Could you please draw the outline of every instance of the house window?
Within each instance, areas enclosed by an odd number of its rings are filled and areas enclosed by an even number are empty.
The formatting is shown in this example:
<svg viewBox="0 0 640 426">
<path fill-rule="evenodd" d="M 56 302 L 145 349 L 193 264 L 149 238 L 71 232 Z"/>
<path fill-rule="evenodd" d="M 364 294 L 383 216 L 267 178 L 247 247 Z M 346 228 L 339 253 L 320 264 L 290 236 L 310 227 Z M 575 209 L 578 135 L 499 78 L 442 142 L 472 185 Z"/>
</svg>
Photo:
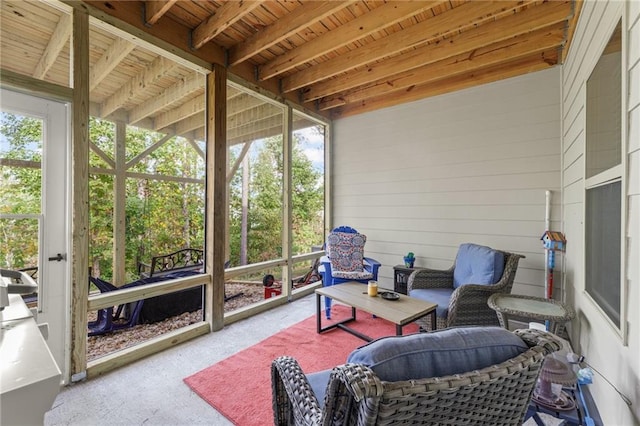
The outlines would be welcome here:
<svg viewBox="0 0 640 426">
<path fill-rule="evenodd" d="M 621 46 L 621 25 L 619 22 L 587 82 L 586 89 L 587 98 L 586 107 L 586 137 L 585 252 L 585 284 L 587 292 L 616 326 L 621 327 L 621 284 L 622 192 L 622 130 L 621 126 L 622 106 L 621 67 L 622 63 Z"/>
</svg>

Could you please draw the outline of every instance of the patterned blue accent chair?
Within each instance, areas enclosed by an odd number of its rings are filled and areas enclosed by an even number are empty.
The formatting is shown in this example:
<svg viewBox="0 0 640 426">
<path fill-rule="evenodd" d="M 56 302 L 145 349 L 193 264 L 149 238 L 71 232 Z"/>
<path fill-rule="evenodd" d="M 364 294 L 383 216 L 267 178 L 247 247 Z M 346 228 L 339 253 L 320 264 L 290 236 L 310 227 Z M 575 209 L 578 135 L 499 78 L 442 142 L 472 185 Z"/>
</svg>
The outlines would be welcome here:
<svg viewBox="0 0 640 426">
<path fill-rule="evenodd" d="M 326 255 L 321 258 L 321 265 L 319 269 L 322 276 L 323 286 L 330 286 L 351 281 L 355 281 L 366 284 L 370 280 L 377 280 L 378 270 L 381 264 L 376 260 L 364 256 L 364 246 L 366 242 L 366 236 L 357 232 L 353 227 L 342 226 L 332 230 L 327 239 L 325 247 Z M 327 319 L 331 319 L 331 298 L 325 298 L 325 310 Z"/>
</svg>

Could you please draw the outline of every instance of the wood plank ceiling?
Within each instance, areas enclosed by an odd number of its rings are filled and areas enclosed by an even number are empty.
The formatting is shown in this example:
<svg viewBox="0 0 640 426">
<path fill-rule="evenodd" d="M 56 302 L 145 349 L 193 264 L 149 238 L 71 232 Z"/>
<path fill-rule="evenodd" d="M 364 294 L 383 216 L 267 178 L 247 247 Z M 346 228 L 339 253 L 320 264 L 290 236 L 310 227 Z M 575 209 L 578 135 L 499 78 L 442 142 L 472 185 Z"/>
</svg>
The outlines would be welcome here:
<svg viewBox="0 0 640 426">
<path fill-rule="evenodd" d="M 2 69 L 68 86 L 70 20 L 69 7 L 85 7 L 93 14 L 117 19 L 136 31 L 145 32 L 208 63 L 220 63 L 245 80 L 329 118 L 336 119 L 548 68 L 561 63 L 567 52 L 582 0 L 521 1 L 475 1 L 453 0 L 413 1 L 221 1 L 199 0 L 109 1 L 3 0 L 1 9 Z M 204 80 L 197 69 L 161 56 L 159 50 L 93 20 L 91 38 L 91 88 L 92 114 L 107 118 L 119 114 L 126 122 L 153 129 L 195 136 L 202 132 L 204 101 Z M 229 90 L 229 97 L 241 97 L 239 90 Z"/>
</svg>

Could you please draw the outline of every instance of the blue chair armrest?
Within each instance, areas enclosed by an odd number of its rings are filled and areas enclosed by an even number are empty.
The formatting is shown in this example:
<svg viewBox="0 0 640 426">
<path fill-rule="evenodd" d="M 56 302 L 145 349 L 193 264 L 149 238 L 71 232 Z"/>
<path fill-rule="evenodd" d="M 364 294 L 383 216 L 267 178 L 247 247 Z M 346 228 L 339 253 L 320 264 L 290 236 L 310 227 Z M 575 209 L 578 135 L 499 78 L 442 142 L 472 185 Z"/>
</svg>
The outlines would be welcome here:
<svg viewBox="0 0 640 426">
<path fill-rule="evenodd" d="M 332 271 L 331 264 L 330 260 L 328 256 L 322 256 L 320 259 L 320 264 L 318 270 L 322 277 L 323 286 L 327 286 L 331 284 Z"/>
<path fill-rule="evenodd" d="M 379 268 L 381 265 L 381 263 L 374 259 L 368 257 L 364 257 L 364 267 L 366 271 L 370 272 L 375 276 L 373 277 L 377 277 L 377 273 Z"/>
</svg>

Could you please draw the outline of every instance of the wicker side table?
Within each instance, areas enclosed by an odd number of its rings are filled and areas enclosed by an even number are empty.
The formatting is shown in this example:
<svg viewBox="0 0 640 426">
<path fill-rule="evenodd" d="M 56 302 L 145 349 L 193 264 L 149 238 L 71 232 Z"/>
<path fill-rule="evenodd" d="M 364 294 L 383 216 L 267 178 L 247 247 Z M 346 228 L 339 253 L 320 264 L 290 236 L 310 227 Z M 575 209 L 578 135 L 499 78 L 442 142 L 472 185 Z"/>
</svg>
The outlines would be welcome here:
<svg viewBox="0 0 640 426">
<path fill-rule="evenodd" d="M 515 316 L 550 322 L 549 331 L 557 335 L 561 335 L 564 331 L 566 322 L 571 321 L 575 316 L 575 311 L 569 306 L 561 302 L 555 300 L 523 295 L 501 294 L 494 294 L 488 298 L 488 306 L 492 309 L 496 311 L 498 318 L 502 327 L 508 328 L 508 324 L 509 316 Z"/>
<path fill-rule="evenodd" d="M 404 265 L 395 265 L 393 269 L 394 269 L 394 291 L 403 294 L 407 295 L 407 287 L 408 279 L 412 272 L 421 268 L 416 267 L 412 268 L 407 267 Z"/>
</svg>

